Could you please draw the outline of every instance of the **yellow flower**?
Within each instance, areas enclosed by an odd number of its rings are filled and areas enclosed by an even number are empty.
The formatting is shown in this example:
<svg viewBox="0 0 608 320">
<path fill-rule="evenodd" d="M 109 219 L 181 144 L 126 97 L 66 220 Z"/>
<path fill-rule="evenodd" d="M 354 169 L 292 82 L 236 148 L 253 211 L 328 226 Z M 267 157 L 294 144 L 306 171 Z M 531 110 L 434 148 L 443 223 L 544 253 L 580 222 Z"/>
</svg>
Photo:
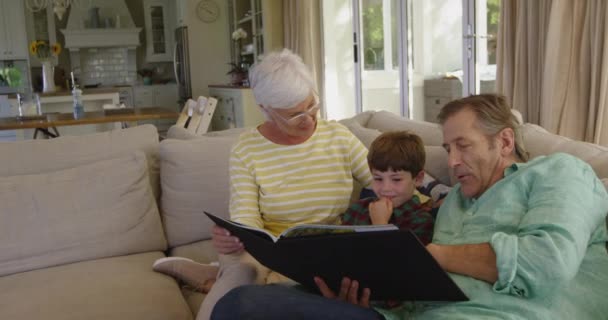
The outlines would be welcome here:
<svg viewBox="0 0 608 320">
<path fill-rule="evenodd" d="M 55 43 L 51 46 L 45 41 L 42 40 L 38 41 L 33 41 L 30 45 L 30 53 L 40 59 L 48 59 L 51 55 L 58 56 L 62 49 L 60 43 Z"/>
<path fill-rule="evenodd" d="M 62 49 L 61 45 L 58 43 L 54 43 L 51 48 L 51 53 L 52 51 L 53 55 L 58 56 L 60 53 Z"/>
<path fill-rule="evenodd" d="M 30 52 L 32 55 L 36 55 L 38 50 L 37 43 L 38 42 L 34 41 L 33 42 L 32 41 L 30 45 L 29 49 L 30 47 Z"/>
</svg>

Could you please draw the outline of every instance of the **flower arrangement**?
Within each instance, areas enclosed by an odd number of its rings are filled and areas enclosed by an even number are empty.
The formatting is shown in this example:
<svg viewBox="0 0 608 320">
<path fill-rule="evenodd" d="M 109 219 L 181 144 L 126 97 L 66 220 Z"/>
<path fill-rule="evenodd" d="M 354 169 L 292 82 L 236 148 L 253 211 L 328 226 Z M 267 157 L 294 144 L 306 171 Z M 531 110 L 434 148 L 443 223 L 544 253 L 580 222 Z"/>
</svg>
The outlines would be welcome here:
<svg viewBox="0 0 608 320">
<path fill-rule="evenodd" d="M 237 28 L 232 34 L 232 38 L 234 41 L 238 41 L 242 39 L 245 39 L 247 36 L 248 35 L 246 31 L 241 28 Z"/>
<path fill-rule="evenodd" d="M 53 45 L 49 45 L 49 43 L 45 41 L 32 41 L 30 45 L 30 53 L 38 58 L 38 59 L 43 60 L 50 58 L 52 56 L 58 56 L 62 49 L 60 43 L 54 43 Z"/>
</svg>

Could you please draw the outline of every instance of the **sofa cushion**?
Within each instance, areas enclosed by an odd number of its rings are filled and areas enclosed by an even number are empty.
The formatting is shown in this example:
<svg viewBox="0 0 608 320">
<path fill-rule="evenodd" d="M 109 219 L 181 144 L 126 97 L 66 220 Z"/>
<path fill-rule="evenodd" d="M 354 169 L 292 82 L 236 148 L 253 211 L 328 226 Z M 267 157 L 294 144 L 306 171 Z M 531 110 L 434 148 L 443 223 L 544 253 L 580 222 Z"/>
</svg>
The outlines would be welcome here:
<svg viewBox="0 0 608 320">
<path fill-rule="evenodd" d="M 0 177 L 0 276 L 44 267 L 111 256 L 166 249 L 166 244 L 156 203 L 150 187 L 145 156 L 140 150 L 127 156 L 109 160 L 104 160 L 73 168 L 46 173 Z"/>
<path fill-rule="evenodd" d="M 161 175 L 162 192 L 161 201 L 161 211 L 169 246 L 172 247 L 210 238 L 210 229 L 213 224 L 202 212 L 207 211 L 223 217 L 228 218 L 229 190 L 229 179 L 228 175 L 229 157 L 232 144 L 236 141 L 238 134 L 231 135 L 210 137 L 206 136 L 190 140 L 183 140 L 167 139 L 162 141 L 160 145 Z"/>
<path fill-rule="evenodd" d="M 0 277 L 0 319 L 11 319 L 80 320 L 84 319 L 91 320 L 164 320 L 168 319 L 183 320 L 192 319 L 192 314 L 181 293 L 176 281 L 170 277 L 153 271 L 151 266 L 155 260 L 165 256 L 160 252 L 151 252 L 120 257 L 115 257 L 76 263 Z"/>
<path fill-rule="evenodd" d="M 608 148 L 595 144 L 573 140 L 566 137 L 550 133 L 543 128 L 537 125 L 526 123 L 523 127 L 524 146 L 530 154 L 531 158 L 541 155 L 546 155 L 558 152 L 562 152 L 570 154 L 579 158 L 590 164 L 598 177 L 603 178 L 608 178 Z"/>
<path fill-rule="evenodd" d="M 148 161 L 150 180 L 154 193 L 158 199 L 160 187 L 159 178 L 158 147 L 159 143 L 157 129 L 152 125 L 143 125 L 126 129 L 76 136 L 63 136 L 49 140 L 30 140 L 15 142 L 0 142 L 0 176 L 7 176 L 40 173 L 59 170 L 90 163 L 95 161 L 115 158 L 119 156 L 129 154 L 136 149 L 145 152 Z"/>
<path fill-rule="evenodd" d="M 425 165 L 425 171 L 432 176 L 440 181 L 442 184 L 451 185 L 453 181 L 450 177 L 450 175 L 447 164 L 447 153 L 443 147 L 432 145 L 425 145 L 426 158 Z M 345 126 L 368 148 L 376 137 L 382 133 L 379 129 L 365 128 L 360 120 L 357 116 L 353 118 L 343 119 L 338 121 Z M 417 125 L 408 128 L 403 127 L 399 129 L 388 129 L 383 131 L 402 130 L 408 130 L 416 134 L 421 135 L 417 130 L 421 127 Z"/>
<path fill-rule="evenodd" d="M 364 127 L 357 119 L 353 118 L 344 119 L 337 121 L 346 127 L 363 143 L 365 147 L 369 148 L 371 144 L 375 139 L 377 137 L 382 133 L 380 130 L 368 128 Z"/>
<path fill-rule="evenodd" d="M 402 117 L 387 111 L 376 111 L 370 118 L 366 126 L 367 128 L 376 129 L 383 132 L 387 131 L 402 130 L 409 130 L 414 132 L 420 136 L 425 145 L 440 146 L 443 144 L 443 137 L 440 125 L 435 123 L 412 120 Z"/>
</svg>

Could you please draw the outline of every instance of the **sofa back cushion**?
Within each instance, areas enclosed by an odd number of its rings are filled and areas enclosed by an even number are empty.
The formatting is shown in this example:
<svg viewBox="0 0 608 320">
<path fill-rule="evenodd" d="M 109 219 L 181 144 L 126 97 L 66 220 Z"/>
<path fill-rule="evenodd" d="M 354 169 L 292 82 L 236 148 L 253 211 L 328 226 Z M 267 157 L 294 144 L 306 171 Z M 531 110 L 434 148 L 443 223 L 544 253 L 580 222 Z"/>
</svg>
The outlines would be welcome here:
<svg viewBox="0 0 608 320">
<path fill-rule="evenodd" d="M 0 142 L 0 176 L 9 176 L 41 173 L 65 169 L 106 159 L 110 159 L 129 154 L 136 150 L 140 150 L 144 152 L 147 158 L 149 169 L 150 182 L 155 195 L 158 199 L 160 190 L 159 175 L 158 148 L 159 144 L 157 129 L 152 125 L 143 125 L 126 129 L 76 136 L 62 136 L 58 138 L 49 140 L 30 140 L 15 142 Z"/>
<path fill-rule="evenodd" d="M 229 158 L 231 148 L 241 130 L 229 130 L 218 136 L 204 135 L 196 139 L 187 140 L 167 139 L 162 141 L 160 145 L 161 177 L 162 194 L 161 199 L 161 212 L 169 246 L 173 247 L 210 238 L 210 229 L 214 224 L 203 214 L 203 210 L 229 219 Z"/>
<path fill-rule="evenodd" d="M 422 137 L 422 135 L 430 135 L 425 130 L 430 129 L 425 125 L 420 125 L 420 122 L 410 121 L 406 121 L 397 126 L 390 126 L 381 130 L 372 128 L 366 128 L 360 119 L 367 119 L 359 116 L 362 115 L 369 115 L 371 112 L 365 112 L 352 118 L 343 119 L 338 121 L 345 126 L 368 148 L 376 137 L 385 131 L 408 130 Z M 443 184 L 452 185 L 453 179 L 451 179 L 449 170 L 447 164 L 447 153 L 443 147 L 435 145 L 429 145 L 425 144 L 425 148 L 426 158 L 424 170 L 433 177 L 438 180 Z M 431 137 L 432 141 L 437 138 Z M 439 128 L 434 129 L 439 131 Z M 398 117 L 394 115 L 392 117 Z"/>
<path fill-rule="evenodd" d="M 146 157 L 143 152 L 139 151 L 122 157 L 50 172 L 0 177 L 0 276 L 51 266 L 92 259 L 166 249 L 166 244 L 156 203 L 150 186 Z"/>
<path fill-rule="evenodd" d="M 387 111 L 378 111 L 373 113 L 365 125 L 367 128 L 376 129 L 382 132 L 400 130 L 409 130 L 414 132 L 420 136 L 426 146 L 441 146 L 443 143 L 443 137 L 440 125 L 435 123 L 408 119 Z"/>
<path fill-rule="evenodd" d="M 524 146 L 530 154 L 531 158 L 541 155 L 546 155 L 558 152 L 562 152 L 570 154 L 579 158 L 589 163 L 599 178 L 608 178 L 608 148 L 595 144 L 573 140 L 566 137 L 554 134 L 537 125 L 526 123 L 523 127 Z"/>
</svg>

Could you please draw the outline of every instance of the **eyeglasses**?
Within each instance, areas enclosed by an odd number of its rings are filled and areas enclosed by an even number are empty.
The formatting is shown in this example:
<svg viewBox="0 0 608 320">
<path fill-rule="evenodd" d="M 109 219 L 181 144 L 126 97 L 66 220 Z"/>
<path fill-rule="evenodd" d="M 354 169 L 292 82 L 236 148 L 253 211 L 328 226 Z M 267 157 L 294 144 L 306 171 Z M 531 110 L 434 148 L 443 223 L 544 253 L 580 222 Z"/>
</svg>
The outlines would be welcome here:
<svg viewBox="0 0 608 320">
<path fill-rule="evenodd" d="M 287 124 L 291 126 L 296 125 L 301 123 L 305 120 L 307 116 L 312 117 L 316 116 L 320 108 L 320 102 L 319 98 L 315 96 L 315 104 L 307 110 L 303 112 L 300 112 L 294 115 L 289 118 L 286 118 L 281 115 L 273 108 L 267 108 L 273 113 L 281 119 Z"/>
</svg>

